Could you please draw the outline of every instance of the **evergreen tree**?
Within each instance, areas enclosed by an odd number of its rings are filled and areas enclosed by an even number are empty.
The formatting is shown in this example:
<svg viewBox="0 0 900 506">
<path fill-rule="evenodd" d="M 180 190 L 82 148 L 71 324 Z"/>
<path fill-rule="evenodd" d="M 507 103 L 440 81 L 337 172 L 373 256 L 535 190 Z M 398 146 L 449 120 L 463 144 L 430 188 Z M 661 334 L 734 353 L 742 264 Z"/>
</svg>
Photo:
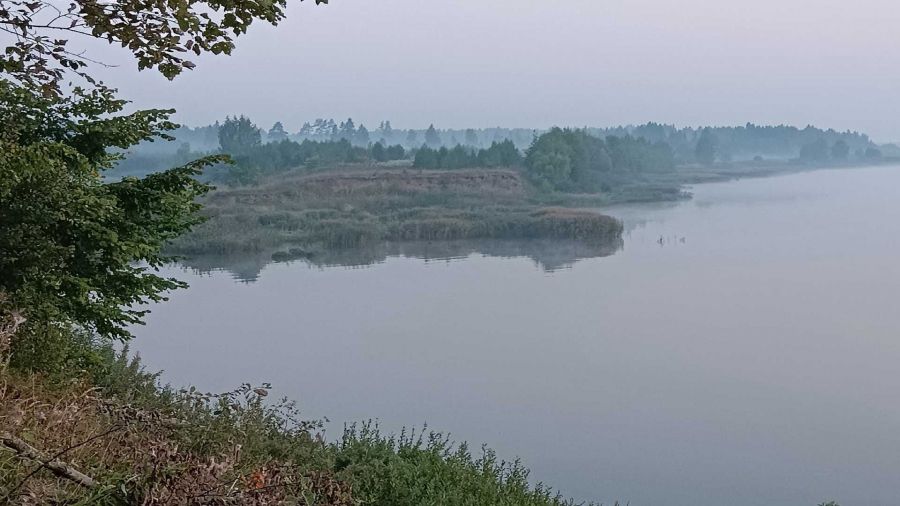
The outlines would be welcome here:
<svg viewBox="0 0 900 506">
<path fill-rule="evenodd" d="M 353 140 L 353 144 L 359 146 L 367 146 L 370 142 L 370 135 L 368 130 L 365 126 L 361 124 L 354 135 Z"/>
<path fill-rule="evenodd" d="M 832 146 L 831 151 L 831 155 L 833 159 L 838 160 L 847 160 L 850 152 L 850 148 L 848 144 L 842 139 L 840 139 Z"/>
<path fill-rule="evenodd" d="M 242 154 L 261 144 L 261 134 L 259 129 L 245 116 L 241 115 L 240 117 L 228 117 L 220 127 L 218 134 L 219 142 L 222 151 L 229 154 Z"/>
<path fill-rule="evenodd" d="M 439 148 L 442 144 L 441 139 L 433 124 L 428 127 L 425 133 L 425 144 L 429 147 L 434 148 Z"/>
<path fill-rule="evenodd" d="M 350 117 L 346 122 L 342 122 L 338 131 L 337 136 L 338 137 L 332 140 L 344 140 L 353 141 L 357 133 L 355 124 Z"/>
<path fill-rule="evenodd" d="M 406 150 L 401 145 L 397 144 L 397 145 L 388 146 L 386 149 L 386 156 L 388 160 L 403 160 L 406 156 Z"/>
<path fill-rule="evenodd" d="M 479 145 L 479 141 L 477 133 L 474 129 L 469 128 L 465 132 L 465 141 L 466 145 L 476 147 Z"/>
<path fill-rule="evenodd" d="M 371 155 L 372 159 L 378 162 L 382 162 L 387 161 L 387 157 L 385 149 L 381 142 L 377 142 L 372 146 L 371 151 Z"/>
<path fill-rule="evenodd" d="M 425 169 L 435 169 L 439 168 L 440 160 L 438 152 L 435 150 L 426 146 L 424 146 L 417 151 L 414 160 L 414 167 Z"/>
<path fill-rule="evenodd" d="M 268 132 L 267 135 L 267 140 L 270 142 L 279 142 L 288 139 L 288 135 L 283 126 L 282 122 L 276 122 Z"/>
<path fill-rule="evenodd" d="M 882 151 L 872 145 L 865 150 L 865 158 L 871 160 L 880 160 L 882 157 Z"/>
<path fill-rule="evenodd" d="M 382 122 L 379 128 L 378 134 L 385 140 L 385 143 L 389 143 L 393 141 L 394 132 L 392 127 L 391 122 L 386 120 Z"/>
<path fill-rule="evenodd" d="M 694 154 L 697 161 L 705 165 L 711 165 L 715 162 L 718 145 L 718 141 L 711 128 L 705 128 L 702 132 L 695 148 Z"/>
<path fill-rule="evenodd" d="M 806 144 L 802 147 L 799 156 L 801 160 L 809 162 L 823 162 L 829 160 L 829 150 L 827 142 L 823 138 L 819 138 L 814 141 Z"/>
</svg>

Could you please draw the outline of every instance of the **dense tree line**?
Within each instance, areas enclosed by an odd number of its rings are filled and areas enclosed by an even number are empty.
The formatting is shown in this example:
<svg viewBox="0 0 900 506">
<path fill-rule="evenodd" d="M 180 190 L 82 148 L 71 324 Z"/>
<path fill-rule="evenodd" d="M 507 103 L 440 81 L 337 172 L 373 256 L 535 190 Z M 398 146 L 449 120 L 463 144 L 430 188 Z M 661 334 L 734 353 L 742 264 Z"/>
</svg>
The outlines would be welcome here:
<svg viewBox="0 0 900 506">
<path fill-rule="evenodd" d="M 255 182 L 261 176 L 303 167 L 309 169 L 326 166 L 371 161 L 382 162 L 405 159 L 406 151 L 402 146 L 396 145 L 386 147 L 379 143 L 364 147 L 354 146 L 348 140 L 328 141 L 312 141 L 306 140 L 299 142 L 284 140 L 279 142 L 260 144 L 243 151 L 230 153 L 235 163 L 219 177 L 230 183 L 247 184 Z"/>
<path fill-rule="evenodd" d="M 303 167 L 308 168 L 369 161 L 383 162 L 404 159 L 407 151 L 400 145 L 385 146 L 380 143 L 371 144 L 363 147 L 352 144 L 349 139 L 341 138 L 336 140 L 318 141 L 305 140 L 298 142 L 288 139 L 286 135 L 280 141 L 263 143 L 261 130 L 246 117 L 241 116 L 234 118 L 227 118 L 220 128 L 219 133 L 221 151 L 231 156 L 235 164 L 223 170 L 219 168 L 219 178 L 231 183 L 246 184 L 254 182 L 265 175 Z M 271 138 L 272 131 L 281 130 L 277 123 L 269 132 Z M 355 131 L 352 120 L 348 120 L 348 124 Z"/>
<path fill-rule="evenodd" d="M 678 162 L 707 164 L 737 160 L 749 160 L 759 157 L 785 160 L 803 158 L 801 151 L 815 149 L 812 145 L 821 139 L 826 145 L 826 152 L 840 142 L 839 151 L 845 144 L 848 149 L 848 157 L 864 158 L 866 149 L 877 148 L 865 134 L 847 131 L 841 132 L 831 129 L 822 129 L 811 126 L 800 128 L 785 125 L 771 126 L 762 126 L 749 123 L 743 126 L 729 127 L 682 128 L 656 123 L 648 123 L 644 125 L 597 129 L 589 129 L 589 134 L 601 137 L 612 135 L 617 137 L 630 136 L 645 139 L 650 142 L 665 142 L 671 146 Z"/>
<path fill-rule="evenodd" d="M 858 148 L 852 153 L 849 145 L 844 140 L 840 139 L 831 145 L 823 138 L 819 138 L 814 141 L 806 144 L 802 146 L 799 155 L 799 160 L 803 162 L 820 163 L 831 161 L 846 161 L 852 157 L 858 160 L 865 160 L 872 161 L 880 159 L 882 156 L 881 150 L 872 145 L 862 148 Z"/>
<path fill-rule="evenodd" d="M 527 172 L 531 179 L 544 188 L 565 191 L 596 191 L 607 190 L 614 184 L 631 179 L 642 173 L 671 171 L 675 165 L 674 153 L 667 144 L 660 141 L 652 143 L 645 139 L 628 136 L 620 137 L 609 136 L 603 139 L 590 135 L 584 130 L 577 130 L 555 128 L 536 139 L 526 153 L 525 164 Z"/>
<path fill-rule="evenodd" d="M 800 151 L 822 138 L 828 146 L 829 158 L 835 160 L 868 160 L 867 150 L 878 149 L 866 135 L 855 132 L 842 132 L 811 127 L 799 128 L 788 126 L 761 126 L 752 124 L 736 127 L 679 128 L 675 126 L 656 123 L 648 123 L 643 125 L 608 128 L 588 128 L 588 134 L 597 137 L 640 138 L 652 143 L 664 142 L 671 147 L 677 163 L 706 165 L 756 159 L 787 160 L 803 158 Z M 280 142 L 287 139 L 300 143 L 305 140 L 321 142 L 346 140 L 354 146 L 367 148 L 371 143 L 380 143 L 384 146 L 399 145 L 411 152 L 424 145 L 435 150 L 445 147 L 449 150 L 460 144 L 470 150 L 488 149 L 492 144 L 510 141 L 521 151 L 527 149 L 536 137 L 548 132 L 524 128 L 442 129 L 432 125 L 424 129 L 395 129 L 390 121 L 383 121 L 374 129 L 370 130 L 349 118 L 341 123 L 329 118 L 307 122 L 297 131 L 289 131 L 282 122 L 277 122 L 267 130 L 260 130 L 261 143 Z M 157 156 L 164 151 L 171 155 L 181 143 L 187 143 L 194 152 L 212 152 L 218 148 L 218 131 L 221 126 L 218 122 L 212 125 L 194 128 L 182 127 L 172 133 L 179 143 L 142 143 L 131 151 L 134 156 L 143 156 L 150 152 Z M 844 144 L 849 149 L 845 158 L 842 153 Z"/>
<path fill-rule="evenodd" d="M 475 149 L 489 148 L 494 142 L 512 141 L 514 145 L 520 149 L 526 148 L 533 139 L 536 131 L 532 129 L 517 128 L 453 129 L 439 129 L 433 124 L 424 129 L 398 129 L 393 127 L 391 121 L 382 121 L 374 130 L 368 130 L 363 126 L 353 129 L 348 124 L 352 125 L 352 119 L 339 123 L 332 119 L 320 119 L 310 122 L 305 122 L 297 132 L 290 134 L 290 138 L 297 141 L 308 140 L 324 141 L 345 139 L 354 144 L 364 146 L 371 142 L 380 142 L 384 145 L 401 145 L 410 150 L 415 149 L 423 145 L 435 149 L 442 147 L 452 148 L 458 145 Z"/>
<path fill-rule="evenodd" d="M 522 156 L 512 141 L 496 142 L 486 149 L 475 149 L 458 145 L 450 149 L 443 147 L 436 149 L 426 145 L 416 151 L 413 165 L 417 168 L 430 169 L 457 169 L 471 167 L 508 167 L 519 166 L 522 161 Z"/>
</svg>

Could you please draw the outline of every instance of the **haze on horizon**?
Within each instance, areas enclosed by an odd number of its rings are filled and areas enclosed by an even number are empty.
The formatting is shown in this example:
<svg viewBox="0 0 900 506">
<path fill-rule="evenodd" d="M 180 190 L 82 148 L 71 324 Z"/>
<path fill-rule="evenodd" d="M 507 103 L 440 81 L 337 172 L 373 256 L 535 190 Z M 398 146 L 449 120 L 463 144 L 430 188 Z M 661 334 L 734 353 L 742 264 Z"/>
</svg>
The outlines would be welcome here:
<svg viewBox="0 0 900 506">
<path fill-rule="evenodd" d="M 386 118 L 399 128 L 420 128 L 432 123 L 441 128 L 488 127 L 608 126 L 653 121 L 683 126 L 761 124 L 786 124 L 861 131 L 880 142 L 900 140 L 895 111 L 900 110 L 900 34 L 900 6 L 887 0 L 861 0 L 852 4 L 835 0 L 759 0 L 751 3 L 702 0 L 572 0 L 565 2 L 529 0 L 368 0 L 333 0 L 329 6 L 291 0 L 287 19 L 278 28 L 256 23 L 240 41 L 232 58 L 198 58 L 198 68 L 163 86 L 165 79 L 149 71 L 141 75 L 118 49 L 103 47 L 100 58 L 122 66 L 104 71 L 104 79 L 141 107 L 173 106 L 179 111 L 175 119 L 190 125 L 208 124 L 229 114 L 245 113 L 263 128 L 281 120 L 291 132 L 317 117 L 354 120 L 373 128 Z"/>
</svg>

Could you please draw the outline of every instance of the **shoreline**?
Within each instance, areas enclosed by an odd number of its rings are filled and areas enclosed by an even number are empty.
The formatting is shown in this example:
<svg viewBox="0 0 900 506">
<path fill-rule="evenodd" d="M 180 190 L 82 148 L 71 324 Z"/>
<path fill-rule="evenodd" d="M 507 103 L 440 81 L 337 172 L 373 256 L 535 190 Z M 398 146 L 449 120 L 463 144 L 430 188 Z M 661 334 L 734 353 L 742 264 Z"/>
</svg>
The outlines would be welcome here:
<svg viewBox="0 0 900 506">
<path fill-rule="evenodd" d="M 649 174 L 623 183 L 603 193 L 539 192 L 517 168 L 429 170 L 392 166 L 343 166 L 307 174 L 294 172 L 267 179 L 259 185 L 214 190 L 201 201 L 210 220 L 168 246 L 166 254 L 187 258 L 215 255 L 228 256 L 271 254 L 271 261 L 286 261 L 368 248 L 376 244 L 417 241 L 500 239 L 559 239 L 607 243 L 622 235 L 621 223 L 608 212 L 617 205 L 691 200 L 690 185 L 785 175 L 819 170 L 850 169 L 890 165 L 894 160 L 867 163 L 804 164 L 794 161 L 766 162 L 736 162 L 711 166 L 681 166 L 670 172 Z"/>
</svg>

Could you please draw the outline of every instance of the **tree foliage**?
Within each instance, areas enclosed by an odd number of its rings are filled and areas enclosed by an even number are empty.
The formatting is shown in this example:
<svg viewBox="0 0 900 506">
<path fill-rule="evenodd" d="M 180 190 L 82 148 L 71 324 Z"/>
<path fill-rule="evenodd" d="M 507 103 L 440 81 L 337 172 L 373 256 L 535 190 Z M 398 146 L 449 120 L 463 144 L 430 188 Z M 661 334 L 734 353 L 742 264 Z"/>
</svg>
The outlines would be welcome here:
<svg viewBox="0 0 900 506">
<path fill-rule="evenodd" d="M 510 167 L 519 166 L 522 161 L 522 157 L 515 145 L 510 141 L 494 142 L 489 148 L 477 150 L 459 145 L 449 149 L 445 147 L 436 150 L 425 145 L 417 151 L 414 161 L 414 167 L 426 169 L 456 169 L 474 167 Z"/>
<path fill-rule="evenodd" d="M 819 138 L 814 141 L 804 145 L 801 149 L 799 156 L 801 160 L 811 162 L 823 162 L 829 160 L 829 147 L 825 139 Z"/>
<path fill-rule="evenodd" d="M 279 142 L 288 139 L 288 134 L 285 130 L 283 124 L 279 121 L 272 126 L 266 135 L 267 142 Z"/>
<path fill-rule="evenodd" d="M 709 128 L 705 128 L 701 134 L 694 151 L 695 157 L 698 162 L 707 165 L 712 165 L 715 161 L 717 155 L 718 145 L 718 140 L 713 130 Z"/>
<path fill-rule="evenodd" d="M 28 319 L 26 335 L 41 336 L 34 329 L 43 328 L 45 335 L 79 327 L 108 338 L 129 338 L 128 326 L 140 323 L 145 313 L 139 303 L 164 298 L 164 292 L 184 284 L 154 273 L 167 259 L 160 254 L 163 245 L 199 222 L 196 199 L 208 189 L 194 178 L 205 165 L 227 161 L 223 156 L 208 157 L 139 179 L 125 178 L 116 182 L 105 182 L 103 174 L 121 159 L 121 151 L 142 142 L 173 138 L 166 133 L 177 127 L 167 119 L 173 111 L 160 109 L 124 114 L 125 102 L 93 77 L 90 57 L 69 47 L 69 37 L 97 38 L 123 47 L 136 59 L 139 69 L 156 69 L 170 79 L 195 65 L 184 54 L 229 54 L 235 41 L 256 19 L 276 25 L 283 18 L 286 0 L 239 2 L 220 0 L 180 0 L 165 2 L 142 0 L 74 0 L 68 4 L 46 0 L 5 0 L 0 3 L 0 30 L 11 37 L 0 57 L 0 294 L 6 307 L 23 312 Z M 75 84 L 61 85 L 69 77 Z M 43 346 L 31 343 L 38 352 Z"/>
<path fill-rule="evenodd" d="M 850 152 L 850 148 L 848 144 L 842 139 L 836 142 L 832 146 L 831 151 L 831 155 L 833 159 L 838 160 L 847 160 L 849 156 Z"/>
<path fill-rule="evenodd" d="M 595 191 L 608 189 L 610 185 L 623 180 L 632 179 L 636 174 L 659 171 L 667 171 L 674 168 L 674 156 L 670 147 L 664 142 L 653 142 L 628 136 L 600 138 L 589 135 L 586 131 L 556 128 L 535 139 L 526 153 L 525 163 L 528 175 L 543 188 L 570 191 Z"/>
<path fill-rule="evenodd" d="M 245 33 L 253 21 L 260 20 L 276 25 L 284 18 L 286 0 L 255 1 L 211 0 L 179 0 L 166 2 L 151 0 L 74 0 L 67 4 L 50 0 L 4 0 L 0 6 L 0 29 L 16 39 L 0 56 L 0 72 L 21 84 L 39 90 L 44 94 L 60 94 L 60 84 L 67 73 L 72 72 L 91 83 L 95 83 L 88 69 L 93 60 L 69 46 L 70 37 L 99 39 L 125 48 L 133 54 L 140 70 L 154 68 L 170 79 L 196 65 L 184 55 L 219 54 L 230 54 L 234 47 L 234 39 Z M 329 0 L 316 0 L 317 5 Z"/>
<path fill-rule="evenodd" d="M 427 147 L 434 148 L 440 147 L 442 143 L 440 136 L 432 123 L 425 132 L 424 136 L 425 138 L 425 143 Z"/>
<path fill-rule="evenodd" d="M 315 168 L 346 163 L 356 163 L 370 161 L 383 162 L 403 159 L 406 155 L 404 148 L 398 145 L 385 147 L 379 143 L 366 147 L 355 146 L 348 140 L 342 139 L 335 141 L 325 141 L 321 142 L 306 140 L 300 143 L 289 140 L 255 145 L 248 149 L 233 153 L 234 165 L 230 166 L 221 179 L 230 185 L 245 185 L 257 182 L 261 177 L 299 168 Z"/>
<path fill-rule="evenodd" d="M 242 154 L 261 144 L 261 132 L 259 128 L 251 122 L 249 118 L 242 115 L 239 117 L 227 117 L 219 129 L 218 135 L 220 147 L 224 153 L 237 155 Z"/>
<path fill-rule="evenodd" d="M 163 278 L 152 271 L 166 260 L 158 251 L 166 243 L 198 222 L 196 198 L 208 189 L 193 178 L 205 164 L 222 161 L 214 156 L 141 179 L 129 178 L 106 185 L 101 174 L 122 156 L 109 151 L 162 135 L 175 126 L 167 120 L 170 110 L 152 110 L 123 115 L 124 101 L 114 99 L 108 90 L 76 91 L 70 98 L 43 97 L 5 81 L 0 81 L 0 122 L 4 125 L 0 139 L 0 252 L 0 291 L 8 294 L 14 306 L 24 308 L 33 323 L 57 322 L 77 325 L 110 337 L 127 338 L 127 326 L 139 323 L 144 312 L 133 307 L 145 300 L 161 300 L 163 292 L 183 285 L 175 280 Z"/>
</svg>

